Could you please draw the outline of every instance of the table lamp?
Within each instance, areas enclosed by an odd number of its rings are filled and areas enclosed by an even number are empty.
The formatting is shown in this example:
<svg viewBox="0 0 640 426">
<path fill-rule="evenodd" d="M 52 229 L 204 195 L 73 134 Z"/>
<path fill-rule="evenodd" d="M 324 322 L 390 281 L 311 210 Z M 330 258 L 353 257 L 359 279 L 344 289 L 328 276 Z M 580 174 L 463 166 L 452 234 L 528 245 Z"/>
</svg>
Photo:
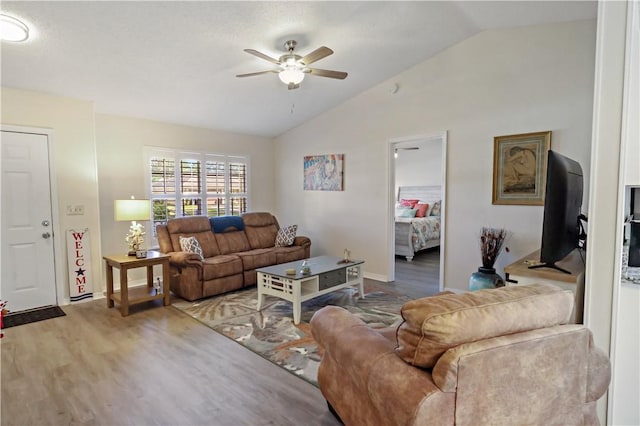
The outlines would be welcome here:
<svg viewBox="0 0 640 426">
<path fill-rule="evenodd" d="M 115 221 L 131 221 L 131 226 L 125 240 L 128 244 L 129 248 L 128 256 L 136 256 L 136 251 L 140 250 L 144 241 L 144 226 L 136 221 L 141 221 L 150 220 L 150 200 L 146 199 L 136 199 L 132 198 L 127 200 L 115 200 L 114 207 Z"/>
</svg>

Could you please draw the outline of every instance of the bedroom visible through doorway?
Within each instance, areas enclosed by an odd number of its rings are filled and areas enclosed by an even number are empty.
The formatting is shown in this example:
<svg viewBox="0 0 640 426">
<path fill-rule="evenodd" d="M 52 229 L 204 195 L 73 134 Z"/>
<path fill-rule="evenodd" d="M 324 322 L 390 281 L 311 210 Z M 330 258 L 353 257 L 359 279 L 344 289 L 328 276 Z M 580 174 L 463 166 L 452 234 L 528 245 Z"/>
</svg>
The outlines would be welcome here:
<svg viewBox="0 0 640 426">
<path fill-rule="evenodd" d="M 443 288 L 444 225 L 446 174 L 446 132 L 434 135 L 395 139 L 390 142 L 390 190 L 392 203 L 391 230 L 390 242 L 392 281 L 402 282 L 403 286 L 411 289 L 412 297 L 422 297 L 434 294 Z"/>
</svg>

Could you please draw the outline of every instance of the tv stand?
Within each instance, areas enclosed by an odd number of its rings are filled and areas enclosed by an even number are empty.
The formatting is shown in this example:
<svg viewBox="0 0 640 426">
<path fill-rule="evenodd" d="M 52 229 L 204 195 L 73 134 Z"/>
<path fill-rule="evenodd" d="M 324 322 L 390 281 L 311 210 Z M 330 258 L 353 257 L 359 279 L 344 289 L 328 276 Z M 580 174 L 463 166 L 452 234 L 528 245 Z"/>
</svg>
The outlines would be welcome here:
<svg viewBox="0 0 640 426">
<path fill-rule="evenodd" d="M 553 269 L 566 274 L 571 274 L 571 272 L 566 269 L 562 268 L 558 266 L 554 263 L 540 263 L 542 264 L 537 264 L 528 266 L 528 270 L 529 269 L 548 268 Z"/>
<path fill-rule="evenodd" d="M 572 312 L 570 322 L 573 323 L 583 323 L 584 289 L 584 256 L 579 249 L 574 249 L 567 257 L 553 264 L 543 263 L 540 262 L 540 250 L 535 251 L 509 265 L 504 268 L 506 279 L 505 285 L 522 285 L 536 283 L 548 283 L 564 289 L 570 290 L 574 295 L 574 308 Z"/>
</svg>

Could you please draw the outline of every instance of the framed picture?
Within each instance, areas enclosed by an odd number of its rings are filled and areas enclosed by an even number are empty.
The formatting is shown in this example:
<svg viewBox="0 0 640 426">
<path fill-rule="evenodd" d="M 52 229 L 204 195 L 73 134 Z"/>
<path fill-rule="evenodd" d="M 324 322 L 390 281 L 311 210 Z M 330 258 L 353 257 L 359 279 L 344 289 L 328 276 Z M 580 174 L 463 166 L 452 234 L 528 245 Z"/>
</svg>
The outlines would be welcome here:
<svg viewBox="0 0 640 426">
<path fill-rule="evenodd" d="M 344 154 L 330 154 L 328 155 L 316 155 L 304 157 L 304 190 L 343 191 L 343 172 Z"/>
<path fill-rule="evenodd" d="M 551 131 L 501 136 L 494 137 L 493 193 L 492 198 L 492 204 L 503 205 L 543 205 L 546 181 L 547 153 L 550 148 L 551 140 Z"/>
</svg>

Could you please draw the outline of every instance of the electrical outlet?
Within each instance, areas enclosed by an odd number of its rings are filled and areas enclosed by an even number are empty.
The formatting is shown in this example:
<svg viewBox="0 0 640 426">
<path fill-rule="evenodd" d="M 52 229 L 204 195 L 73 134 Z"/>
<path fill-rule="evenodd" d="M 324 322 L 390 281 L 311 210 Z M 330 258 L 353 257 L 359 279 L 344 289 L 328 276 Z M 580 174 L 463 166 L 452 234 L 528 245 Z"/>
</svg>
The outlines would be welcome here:
<svg viewBox="0 0 640 426">
<path fill-rule="evenodd" d="M 66 214 L 69 215 L 84 215 L 84 205 L 67 205 L 66 208 Z"/>
</svg>

